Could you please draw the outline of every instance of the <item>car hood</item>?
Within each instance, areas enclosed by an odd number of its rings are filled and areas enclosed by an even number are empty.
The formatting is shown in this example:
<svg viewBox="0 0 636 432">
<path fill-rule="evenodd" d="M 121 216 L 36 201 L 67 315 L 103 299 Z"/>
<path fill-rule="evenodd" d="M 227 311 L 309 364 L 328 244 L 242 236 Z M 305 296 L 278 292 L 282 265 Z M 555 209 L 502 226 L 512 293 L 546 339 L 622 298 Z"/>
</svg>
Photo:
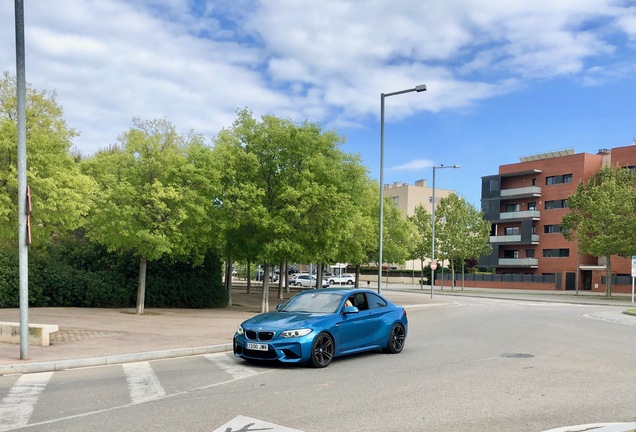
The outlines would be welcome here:
<svg viewBox="0 0 636 432">
<path fill-rule="evenodd" d="M 263 329 L 278 330 L 283 330 L 304 327 L 310 327 L 332 315 L 333 314 L 299 312 L 271 312 L 258 315 L 243 322 L 242 325 L 245 328 L 249 328 L 262 327 Z"/>
</svg>

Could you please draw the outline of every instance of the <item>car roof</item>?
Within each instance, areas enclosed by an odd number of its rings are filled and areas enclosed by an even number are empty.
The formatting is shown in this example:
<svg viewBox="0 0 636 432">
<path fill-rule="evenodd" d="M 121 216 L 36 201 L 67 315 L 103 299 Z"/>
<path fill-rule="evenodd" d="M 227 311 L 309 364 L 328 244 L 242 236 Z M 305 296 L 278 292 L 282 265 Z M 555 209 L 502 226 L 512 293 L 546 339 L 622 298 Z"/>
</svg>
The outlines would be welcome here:
<svg viewBox="0 0 636 432">
<path fill-rule="evenodd" d="M 312 293 L 328 293 L 345 295 L 362 292 L 369 293 L 377 294 L 376 292 L 368 289 L 354 288 L 347 288 L 341 287 L 337 288 L 322 288 L 303 291 L 297 295 Z"/>
</svg>

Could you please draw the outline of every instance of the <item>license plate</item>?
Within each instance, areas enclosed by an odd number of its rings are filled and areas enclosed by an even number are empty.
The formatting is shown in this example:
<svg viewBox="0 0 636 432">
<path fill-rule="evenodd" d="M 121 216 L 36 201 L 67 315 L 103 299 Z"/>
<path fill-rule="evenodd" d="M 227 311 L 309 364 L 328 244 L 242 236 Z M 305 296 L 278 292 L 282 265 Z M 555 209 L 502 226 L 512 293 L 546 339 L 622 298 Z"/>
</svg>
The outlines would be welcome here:
<svg viewBox="0 0 636 432">
<path fill-rule="evenodd" d="M 267 351 L 268 349 L 268 344 L 251 343 L 247 343 L 247 349 L 254 350 L 263 351 Z"/>
</svg>

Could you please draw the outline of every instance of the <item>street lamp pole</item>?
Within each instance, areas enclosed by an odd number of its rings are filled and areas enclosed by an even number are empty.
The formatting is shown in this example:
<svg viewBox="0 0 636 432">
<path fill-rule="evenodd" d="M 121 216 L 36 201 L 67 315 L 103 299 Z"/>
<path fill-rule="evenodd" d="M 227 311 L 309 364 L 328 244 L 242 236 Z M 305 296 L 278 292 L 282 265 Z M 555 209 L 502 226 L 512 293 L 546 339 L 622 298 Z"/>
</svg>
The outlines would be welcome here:
<svg viewBox="0 0 636 432">
<path fill-rule="evenodd" d="M 448 166 L 441 165 L 439 166 L 433 166 L 432 189 L 432 209 L 431 213 L 432 227 L 432 244 L 431 267 L 431 290 L 430 294 L 432 299 L 433 297 L 434 276 L 436 267 L 435 260 L 435 208 L 436 204 L 435 199 L 435 177 L 436 169 L 449 168 L 460 168 L 460 165 L 456 165 Z"/>
<path fill-rule="evenodd" d="M 379 181 L 380 191 L 379 214 L 379 245 L 378 276 L 378 293 L 381 293 L 382 268 L 383 260 L 383 218 L 384 196 L 384 117 L 385 97 L 393 96 L 411 92 L 421 92 L 427 90 L 426 85 L 422 84 L 409 89 L 387 93 L 381 93 L 381 132 L 380 155 L 380 176 Z"/>
</svg>

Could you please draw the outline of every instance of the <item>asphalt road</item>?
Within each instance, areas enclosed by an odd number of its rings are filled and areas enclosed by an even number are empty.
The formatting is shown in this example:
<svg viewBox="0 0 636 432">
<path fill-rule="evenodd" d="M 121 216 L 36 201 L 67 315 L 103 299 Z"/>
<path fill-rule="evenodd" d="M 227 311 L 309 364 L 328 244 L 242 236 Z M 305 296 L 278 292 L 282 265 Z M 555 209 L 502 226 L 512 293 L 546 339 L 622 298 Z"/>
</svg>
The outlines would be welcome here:
<svg viewBox="0 0 636 432">
<path fill-rule="evenodd" d="M 398 355 L 370 353 L 335 360 L 326 370 L 274 364 L 251 364 L 220 354 L 28 375 L 0 376 L 0 430 L 75 431 L 185 431 L 226 432 L 263 430 L 284 431 L 284 427 L 303 432 L 342 431 L 482 431 L 494 432 L 527 431 L 537 432 L 568 425 L 605 422 L 636 422 L 636 325 L 627 325 L 596 318 L 623 308 L 592 305 L 579 305 L 463 297 L 449 299 L 457 305 L 409 310 L 410 327 L 405 351 Z M 31 408 L 29 426 L 19 424 L 19 418 Z M 36 392 L 41 392 L 34 405 L 27 404 Z"/>
</svg>

